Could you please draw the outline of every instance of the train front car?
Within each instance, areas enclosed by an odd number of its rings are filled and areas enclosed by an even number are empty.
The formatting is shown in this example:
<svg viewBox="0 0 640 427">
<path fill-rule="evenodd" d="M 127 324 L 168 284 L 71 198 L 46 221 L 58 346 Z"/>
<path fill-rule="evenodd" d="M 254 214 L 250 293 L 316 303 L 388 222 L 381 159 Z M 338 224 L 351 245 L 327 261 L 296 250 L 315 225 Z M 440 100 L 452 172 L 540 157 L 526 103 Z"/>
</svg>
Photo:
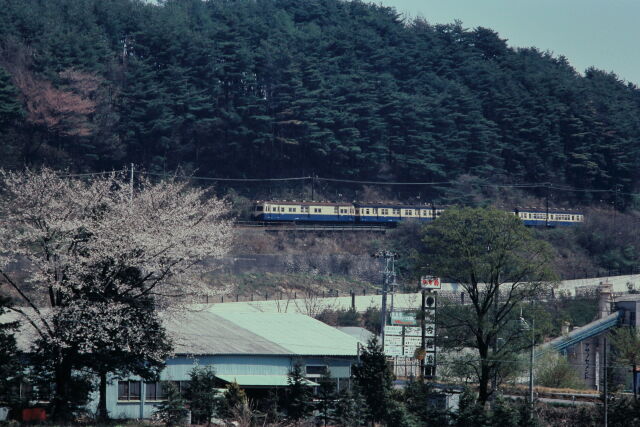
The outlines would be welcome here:
<svg viewBox="0 0 640 427">
<path fill-rule="evenodd" d="M 304 222 L 309 223 L 314 222 L 351 223 L 355 222 L 355 209 L 353 205 L 348 203 L 318 202 L 302 201 L 266 201 L 262 202 L 258 202 L 254 205 L 253 216 L 255 220 L 274 222 Z"/>
<path fill-rule="evenodd" d="M 395 224 L 403 220 L 412 219 L 422 221 L 431 221 L 439 216 L 443 211 L 443 209 L 437 209 L 433 207 L 424 205 L 413 205 L 378 204 L 370 203 L 355 203 L 356 211 L 356 221 L 362 223 L 378 223 Z"/>
<path fill-rule="evenodd" d="M 574 211 L 555 209 L 550 210 L 535 208 L 530 208 L 528 209 L 521 209 L 514 211 L 514 214 L 518 216 L 526 226 L 556 227 L 557 226 L 573 226 L 578 225 L 584 222 L 584 214 Z"/>
</svg>

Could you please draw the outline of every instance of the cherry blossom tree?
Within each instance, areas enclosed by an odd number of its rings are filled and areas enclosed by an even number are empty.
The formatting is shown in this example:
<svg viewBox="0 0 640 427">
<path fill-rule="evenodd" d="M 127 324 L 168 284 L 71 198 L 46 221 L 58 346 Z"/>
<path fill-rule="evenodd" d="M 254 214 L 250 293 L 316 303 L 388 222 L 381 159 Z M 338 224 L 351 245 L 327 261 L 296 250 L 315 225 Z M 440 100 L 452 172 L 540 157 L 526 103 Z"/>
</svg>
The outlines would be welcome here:
<svg viewBox="0 0 640 427">
<path fill-rule="evenodd" d="M 197 298 L 217 293 L 205 281 L 205 272 L 211 269 L 212 260 L 225 254 L 231 243 L 231 224 L 226 203 L 178 180 L 170 179 L 155 183 L 143 178 L 133 188 L 123 174 L 113 173 L 87 179 L 68 177 L 49 169 L 38 171 L 10 172 L 0 171 L 0 240 L 4 243 L 0 255 L 0 277 L 23 304 L 11 307 L 37 334 L 38 349 L 46 349 L 54 384 L 54 417 L 62 418 L 69 413 L 69 386 L 74 369 L 96 369 L 94 355 L 128 351 L 144 364 L 156 364 L 166 356 L 167 346 L 143 346 L 140 342 L 158 340 L 158 335 L 143 330 L 152 326 L 162 335 L 161 325 L 151 317 L 149 323 L 134 321 L 145 307 L 163 311 L 167 315 L 183 310 Z M 132 358 L 123 358 L 121 369 L 132 369 Z"/>
</svg>

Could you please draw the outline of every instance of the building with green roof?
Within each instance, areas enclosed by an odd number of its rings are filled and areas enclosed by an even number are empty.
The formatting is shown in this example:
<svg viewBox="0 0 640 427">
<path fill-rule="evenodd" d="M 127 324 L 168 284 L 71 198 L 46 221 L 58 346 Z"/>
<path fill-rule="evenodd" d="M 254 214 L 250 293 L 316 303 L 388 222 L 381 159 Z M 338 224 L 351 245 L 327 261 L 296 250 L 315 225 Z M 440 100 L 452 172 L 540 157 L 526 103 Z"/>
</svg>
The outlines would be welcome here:
<svg viewBox="0 0 640 427">
<path fill-rule="evenodd" d="M 209 366 L 214 367 L 220 388 L 232 382 L 238 383 L 252 399 L 264 397 L 271 391 L 280 389 L 287 386 L 287 374 L 296 363 L 301 364 L 309 386 L 317 386 L 316 380 L 326 372 L 334 379 L 339 390 L 350 386 L 351 367 L 357 360 L 360 342 L 351 336 L 308 316 L 294 313 L 226 312 L 213 312 L 208 310 L 188 313 L 179 317 L 167 316 L 163 322 L 174 342 L 175 353 L 161 374 L 159 382 L 146 382 L 136 377 L 114 381 L 107 389 L 107 405 L 111 418 L 151 418 L 158 403 L 164 398 L 163 385 L 170 380 L 182 390 L 187 390 L 190 371 L 197 366 Z"/>
</svg>

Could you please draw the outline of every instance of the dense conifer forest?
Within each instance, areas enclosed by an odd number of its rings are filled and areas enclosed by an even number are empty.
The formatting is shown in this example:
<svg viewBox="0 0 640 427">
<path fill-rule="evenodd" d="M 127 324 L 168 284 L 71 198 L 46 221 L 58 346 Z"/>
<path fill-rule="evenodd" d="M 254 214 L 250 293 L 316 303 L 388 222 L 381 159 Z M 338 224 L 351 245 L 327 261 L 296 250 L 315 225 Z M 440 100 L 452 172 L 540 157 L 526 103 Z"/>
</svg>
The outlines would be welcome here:
<svg viewBox="0 0 640 427">
<path fill-rule="evenodd" d="M 640 90 L 610 73 L 590 68 L 580 75 L 564 58 L 532 48 L 512 49 L 496 32 L 486 28 L 465 29 L 460 23 L 436 26 L 423 19 L 406 20 L 394 9 L 357 1 L 323 0 L 172 0 L 156 4 L 133 0 L 4 0 L 0 13 L 0 167 L 11 168 L 43 164 L 84 173 L 122 167 L 130 161 L 153 172 L 181 170 L 206 176 L 252 178 L 316 175 L 330 177 L 408 181 L 446 181 L 469 175 L 490 183 L 550 183 L 588 189 L 616 189 L 622 194 L 636 190 L 640 168 Z M 594 192 L 574 193 L 583 202 L 602 197 Z"/>
</svg>

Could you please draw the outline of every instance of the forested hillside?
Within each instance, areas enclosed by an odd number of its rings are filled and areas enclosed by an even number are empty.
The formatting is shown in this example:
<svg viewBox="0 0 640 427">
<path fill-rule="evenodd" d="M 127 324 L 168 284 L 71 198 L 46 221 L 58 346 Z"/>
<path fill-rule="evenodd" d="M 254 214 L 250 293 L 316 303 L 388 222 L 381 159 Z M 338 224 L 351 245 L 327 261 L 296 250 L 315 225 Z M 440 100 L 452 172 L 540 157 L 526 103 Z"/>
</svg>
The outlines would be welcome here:
<svg viewBox="0 0 640 427">
<path fill-rule="evenodd" d="M 43 163 L 80 172 L 119 168 L 131 161 L 151 171 L 197 170 L 199 175 L 252 178 L 309 175 L 380 180 L 423 181 L 453 180 L 464 174 L 495 183 L 551 182 L 580 188 L 617 189 L 622 193 L 636 190 L 640 168 L 640 90 L 608 73 L 590 68 L 582 76 L 564 59 L 532 48 L 513 50 L 490 28 L 464 29 L 460 24 L 432 25 L 423 19 L 403 20 L 396 10 L 357 1 L 319 0 L 185 0 L 164 2 L 161 6 L 133 0 L 4 0 L 0 9 L 0 167 L 15 168 Z M 574 193 L 588 202 L 593 193 Z"/>
</svg>

